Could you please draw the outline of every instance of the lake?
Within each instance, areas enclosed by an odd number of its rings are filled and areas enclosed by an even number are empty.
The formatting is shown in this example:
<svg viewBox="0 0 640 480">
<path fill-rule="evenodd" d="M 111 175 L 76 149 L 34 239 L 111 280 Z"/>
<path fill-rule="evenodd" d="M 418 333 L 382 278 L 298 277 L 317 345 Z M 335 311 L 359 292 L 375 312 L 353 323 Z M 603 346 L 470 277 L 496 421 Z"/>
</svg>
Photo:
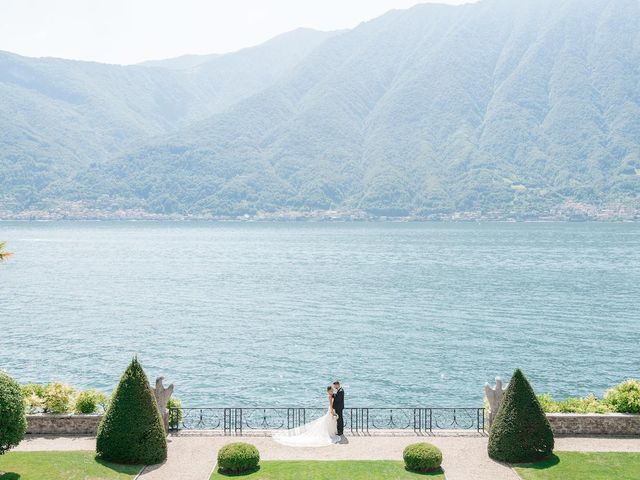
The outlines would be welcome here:
<svg viewBox="0 0 640 480">
<path fill-rule="evenodd" d="M 64 381 L 78 387 L 111 390 L 133 355 L 137 354 L 152 381 L 158 374 L 177 385 L 175 394 L 188 406 L 324 406 L 325 385 L 338 378 L 345 384 L 348 406 L 482 406 L 483 384 L 498 375 L 507 380 L 514 368 L 521 367 L 538 393 L 549 392 L 559 397 L 601 393 L 628 377 L 640 377 L 640 224 L 590 223 L 341 223 L 1 222 L 0 238 L 15 255 L 0 267 L 0 367 L 22 382 Z"/>
</svg>

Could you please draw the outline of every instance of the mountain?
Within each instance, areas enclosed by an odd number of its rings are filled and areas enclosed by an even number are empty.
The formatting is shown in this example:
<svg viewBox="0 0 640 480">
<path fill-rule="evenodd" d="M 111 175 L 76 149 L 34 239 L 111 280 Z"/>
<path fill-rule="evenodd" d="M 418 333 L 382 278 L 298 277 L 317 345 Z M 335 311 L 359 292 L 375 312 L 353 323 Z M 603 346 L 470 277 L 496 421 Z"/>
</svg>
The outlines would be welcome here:
<svg viewBox="0 0 640 480">
<path fill-rule="evenodd" d="M 426 4 L 391 12 L 350 30 L 310 41 L 310 47 L 290 56 L 296 40 L 279 38 L 268 52 L 256 49 L 215 57 L 183 69 L 175 61 L 153 66 L 118 67 L 53 60 L 13 59 L 33 68 L 38 64 L 39 80 L 20 84 L 20 94 L 38 84 L 37 96 L 0 96 L 0 127 L 12 123 L 9 137 L 1 130 L 0 171 L 20 172 L 28 187 L 10 178 L 2 180 L 6 209 L 51 208 L 65 200 L 104 210 L 131 209 L 166 214 L 238 215 L 295 210 L 353 209 L 373 215 L 414 215 L 431 217 L 472 211 L 506 216 L 543 217 L 565 204 L 583 204 L 606 208 L 621 204 L 640 210 L 640 4 L 635 0 L 485 0 L 461 6 Z M 64 63 L 75 76 L 72 90 L 55 69 L 38 62 Z M 101 149 L 93 144 L 106 134 L 116 146 Z M 13 86 L 0 63 L 0 90 Z M 207 78 L 208 82 L 185 82 L 185 77 Z M 78 111 L 86 102 L 101 109 Z M 39 140 L 40 128 L 50 133 L 45 142 Z M 127 79 L 116 83 L 114 69 Z M 90 148 L 99 151 L 95 158 L 84 152 Z M 64 136 L 72 124 L 75 136 Z"/>
<path fill-rule="evenodd" d="M 193 68 L 215 59 L 221 55 L 215 54 L 210 54 L 208 55 L 184 55 L 177 57 L 166 59 L 145 61 L 138 64 L 138 65 L 148 67 L 156 67 L 174 70 L 184 70 Z"/>
<path fill-rule="evenodd" d="M 231 55 L 208 56 L 208 60 L 194 68 L 181 70 L 144 66 L 122 66 L 48 58 L 28 58 L 0 51 L 0 191 L 1 210 L 18 210 L 42 204 L 42 191 L 58 192 L 58 182 L 92 165 L 102 164 L 125 152 L 132 145 L 145 139 L 175 131 L 181 127 L 220 111 L 225 107 L 268 87 L 317 45 L 338 32 L 323 32 L 301 29 L 277 37 L 257 47 L 246 49 Z M 256 63 L 257 68 L 253 71 L 250 66 L 259 57 L 271 62 L 268 68 Z"/>
<path fill-rule="evenodd" d="M 324 32 L 306 28 L 301 28 L 278 36 L 256 47 L 246 48 L 233 53 L 221 55 L 190 55 L 158 61 L 146 62 L 140 65 L 150 67 L 158 67 L 171 70 L 176 70 L 191 78 L 196 86 L 206 92 L 208 109 L 219 112 L 239 101 L 263 90 L 287 73 L 320 44 L 329 38 L 341 33 L 340 31 Z"/>
</svg>

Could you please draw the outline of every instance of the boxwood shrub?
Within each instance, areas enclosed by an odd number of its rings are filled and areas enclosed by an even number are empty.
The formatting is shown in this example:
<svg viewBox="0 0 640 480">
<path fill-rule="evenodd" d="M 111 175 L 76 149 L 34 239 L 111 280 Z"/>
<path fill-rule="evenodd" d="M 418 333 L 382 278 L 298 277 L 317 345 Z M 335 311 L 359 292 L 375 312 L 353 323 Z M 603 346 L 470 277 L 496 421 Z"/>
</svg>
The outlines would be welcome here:
<svg viewBox="0 0 640 480">
<path fill-rule="evenodd" d="M 241 442 L 226 444 L 218 451 L 218 468 L 222 473 L 235 474 L 249 472 L 257 468 L 260 460 L 259 452 L 256 447 L 250 444 Z"/>
<path fill-rule="evenodd" d="M 488 453 L 490 458 L 500 461 L 514 463 L 529 462 L 549 457 L 552 453 L 554 446 L 554 438 L 550 425 L 534 392 L 529 383 L 521 371 L 517 369 L 514 373 L 505 393 L 502 404 L 497 414 L 490 433 L 488 444 Z"/>
<path fill-rule="evenodd" d="M 404 450 L 403 457 L 407 470 L 423 473 L 436 470 L 440 468 L 442 461 L 442 453 L 439 448 L 429 443 L 423 442 L 408 445 Z"/>
<path fill-rule="evenodd" d="M 117 463 L 126 464 L 157 464 L 166 460 L 167 452 L 167 446 L 165 430 L 157 404 L 146 375 L 138 360 L 134 358 L 120 380 L 106 413 L 99 425 L 96 442 L 96 452 L 100 458 Z"/>
</svg>

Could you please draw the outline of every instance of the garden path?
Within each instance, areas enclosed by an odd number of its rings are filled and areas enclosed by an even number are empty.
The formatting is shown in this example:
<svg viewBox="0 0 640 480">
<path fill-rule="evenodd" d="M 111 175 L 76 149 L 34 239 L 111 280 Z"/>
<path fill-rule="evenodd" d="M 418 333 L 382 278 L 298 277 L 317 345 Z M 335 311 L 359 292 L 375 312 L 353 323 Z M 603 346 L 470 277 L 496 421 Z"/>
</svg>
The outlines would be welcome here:
<svg viewBox="0 0 640 480">
<path fill-rule="evenodd" d="M 158 466 L 146 467 L 139 480 L 207 480 L 215 465 L 217 450 L 223 445 L 232 441 L 243 440 L 253 444 L 260 450 L 262 460 L 401 460 L 403 449 L 407 444 L 422 441 L 427 441 L 436 445 L 443 451 L 443 467 L 448 480 L 515 480 L 519 478 L 510 467 L 491 461 L 486 454 L 487 437 L 478 435 L 397 436 L 387 437 L 349 436 L 345 443 L 323 448 L 293 448 L 280 445 L 267 436 L 224 437 L 183 434 L 169 436 L 169 456 L 167 462 Z M 640 438 L 584 437 L 558 437 L 556 441 L 556 451 L 631 451 L 640 452 Z M 39 437 L 26 439 L 16 450 L 94 450 L 95 439 L 88 437 Z"/>
</svg>

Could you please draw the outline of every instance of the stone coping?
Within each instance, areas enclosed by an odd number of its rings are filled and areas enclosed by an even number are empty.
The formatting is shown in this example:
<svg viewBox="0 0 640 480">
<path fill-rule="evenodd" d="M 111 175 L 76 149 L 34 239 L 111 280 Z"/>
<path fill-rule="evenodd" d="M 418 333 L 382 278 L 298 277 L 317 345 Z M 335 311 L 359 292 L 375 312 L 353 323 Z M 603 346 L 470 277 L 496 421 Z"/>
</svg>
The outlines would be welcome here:
<svg viewBox="0 0 640 480">
<path fill-rule="evenodd" d="M 636 414 L 613 413 L 595 414 L 563 413 L 548 413 L 547 417 L 555 435 L 587 435 L 610 436 L 640 436 L 640 415 Z"/>
<path fill-rule="evenodd" d="M 104 414 L 100 413 L 94 414 L 87 414 L 65 413 L 58 414 L 48 413 L 29 413 L 25 415 L 28 418 L 32 417 L 37 418 L 67 418 L 71 417 L 76 418 L 92 418 L 99 417 L 101 418 Z"/>
<path fill-rule="evenodd" d="M 552 413 L 546 413 L 547 418 L 548 417 L 593 417 L 600 418 L 605 417 L 640 418 L 640 414 L 619 413 L 615 412 L 597 413 L 576 413 L 568 412 L 570 413 L 560 412 L 554 412 Z"/>
</svg>

